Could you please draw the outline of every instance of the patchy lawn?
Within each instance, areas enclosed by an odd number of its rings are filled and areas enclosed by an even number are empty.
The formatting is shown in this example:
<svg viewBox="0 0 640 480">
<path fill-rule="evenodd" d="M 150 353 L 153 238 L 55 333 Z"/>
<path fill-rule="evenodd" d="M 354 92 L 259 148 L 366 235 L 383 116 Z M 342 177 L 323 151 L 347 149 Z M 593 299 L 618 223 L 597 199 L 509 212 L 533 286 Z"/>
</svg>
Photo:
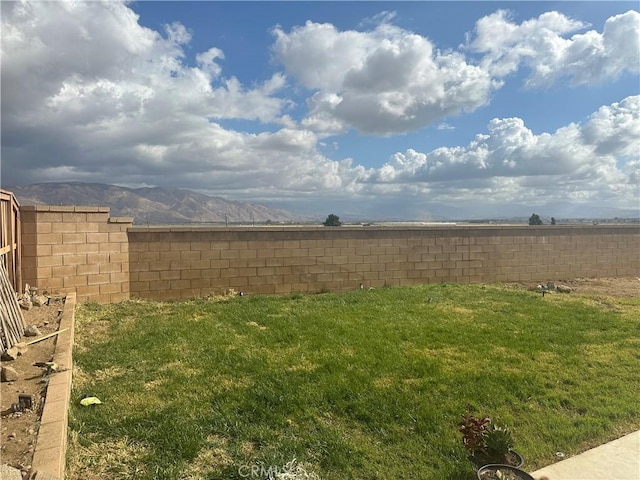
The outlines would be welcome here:
<svg viewBox="0 0 640 480">
<path fill-rule="evenodd" d="M 513 430 L 517 450 L 525 456 L 525 466 L 529 471 L 553 462 L 556 451 L 570 455 L 640 428 L 638 360 L 640 356 L 640 298 L 576 293 L 545 295 L 512 286 L 446 285 L 362 290 L 344 294 L 239 297 L 168 303 L 134 301 L 102 306 L 91 304 L 80 306 L 76 318 L 76 347 L 68 461 L 68 479 L 230 479 L 275 477 L 284 465 L 296 458 L 301 478 L 346 479 L 474 478 L 456 428 L 466 402 Z M 96 394 L 104 403 L 90 408 L 78 405 L 82 394 Z"/>
</svg>

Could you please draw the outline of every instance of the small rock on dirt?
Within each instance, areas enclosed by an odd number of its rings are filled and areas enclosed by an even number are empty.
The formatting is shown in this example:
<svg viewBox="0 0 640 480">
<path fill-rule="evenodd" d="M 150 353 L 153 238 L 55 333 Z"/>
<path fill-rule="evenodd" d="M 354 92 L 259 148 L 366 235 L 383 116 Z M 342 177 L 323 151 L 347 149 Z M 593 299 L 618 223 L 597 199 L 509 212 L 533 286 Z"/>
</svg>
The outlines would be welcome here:
<svg viewBox="0 0 640 480">
<path fill-rule="evenodd" d="M 41 333 L 37 327 L 36 325 L 28 325 L 25 329 L 24 334 L 25 336 L 32 337 L 41 335 Z"/>
<path fill-rule="evenodd" d="M 19 304 L 21 308 L 28 311 L 29 310 L 32 308 L 33 304 L 30 300 L 25 299 L 21 299 L 23 300 L 20 300 Z"/>
<path fill-rule="evenodd" d="M 17 357 L 19 354 L 18 348 L 14 346 L 4 351 L 6 352 L 3 352 L 0 358 L 4 361 L 14 361 Z"/>
<path fill-rule="evenodd" d="M 2 366 L 0 372 L 0 380 L 3 382 L 9 382 L 18 380 L 18 372 L 13 368 L 9 366 Z"/>
<path fill-rule="evenodd" d="M 564 285 L 557 285 L 556 288 L 557 292 L 562 293 L 571 293 L 573 289 L 571 287 Z"/>
<path fill-rule="evenodd" d="M 48 303 L 48 297 L 47 297 L 43 295 L 37 295 L 32 298 L 32 302 L 34 306 L 38 307 L 42 307 Z"/>
</svg>

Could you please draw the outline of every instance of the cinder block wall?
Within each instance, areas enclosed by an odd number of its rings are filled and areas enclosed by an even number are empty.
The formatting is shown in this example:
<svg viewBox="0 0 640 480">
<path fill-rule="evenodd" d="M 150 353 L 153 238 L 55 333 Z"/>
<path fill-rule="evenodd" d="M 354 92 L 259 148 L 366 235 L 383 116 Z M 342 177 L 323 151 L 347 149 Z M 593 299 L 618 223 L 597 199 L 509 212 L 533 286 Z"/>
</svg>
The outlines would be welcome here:
<svg viewBox="0 0 640 480">
<path fill-rule="evenodd" d="M 101 207 L 26 206 L 21 208 L 23 253 L 23 281 L 31 285 L 64 293 L 76 292 L 79 301 L 115 302 L 129 298 L 172 299 L 223 293 L 231 288 L 248 293 L 272 294 L 276 293 L 334 291 L 373 287 L 449 282 L 462 283 L 557 280 L 564 278 L 610 276 L 640 276 L 640 228 L 636 225 L 515 226 L 477 226 L 267 227 L 132 227 L 133 218 L 109 218 L 109 209 Z"/>
<path fill-rule="evenodd" d="M 46 289 L 62 293 L 76 292 L 78 301 L 117 302 L 129 298 L 129 249 L 127 230 L 132 224 L 133 218 L 109 218 L 109 208 L 101 207 L 55 206 L 22 206 L 21 210 L 23 254 L 22 263 L 23 281 L 42 290 Z"/>
<path fill-rule="evenodd" d="M 366 287 L 397 286 L 444 282 L 461 283 L 558 280 L 563 278 L 640 275 L 640 230 L 637 225 L 533 226 L 517 226 L 331 227 L 257 227 L 235 228 L 185 227 L 134 227 L 129 229 L 129 245 L 131 296 L 137 298 L 161 299 L 180 298 L 222 293 L 231 288 L 248 293 L 266 294 L 331 290 L 336 291 Z"/>
</svg>

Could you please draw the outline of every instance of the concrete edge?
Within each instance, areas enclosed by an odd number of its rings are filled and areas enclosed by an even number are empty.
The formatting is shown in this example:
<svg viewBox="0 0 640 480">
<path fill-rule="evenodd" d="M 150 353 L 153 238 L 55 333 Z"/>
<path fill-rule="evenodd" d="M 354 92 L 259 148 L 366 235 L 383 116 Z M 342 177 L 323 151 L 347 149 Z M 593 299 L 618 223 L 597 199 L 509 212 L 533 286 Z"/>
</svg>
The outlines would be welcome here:
<svg viewBox="0 0 640 480">
<path fill-rule="evenodd" d="M 67 438 L 68 415 L 70 403 L 73 361 L 72 355 L 74 342 L 74 332 L 76 297 L 76 293 L 68 293 L 66 298 L 59 330 L 69 329 L 57 336 L 53 359 L 61 371 L 52 375 L 47 388 L 42 415 L 32 462 L 32 472 L 37 472 L 36 478 L 53 478 L 62 480 L 64 478 Z"/>
<path fill-rule="evenodd" d="M 544 467 L 532 473 L 535 478 L 545 476 L 553 480 L 559 479 L 564 480 L 581 480 L 587 478 L 594 480 L 636 480 L 640 479 L 640 430 L 638 430 L 571 457 Z"/>
</svg>

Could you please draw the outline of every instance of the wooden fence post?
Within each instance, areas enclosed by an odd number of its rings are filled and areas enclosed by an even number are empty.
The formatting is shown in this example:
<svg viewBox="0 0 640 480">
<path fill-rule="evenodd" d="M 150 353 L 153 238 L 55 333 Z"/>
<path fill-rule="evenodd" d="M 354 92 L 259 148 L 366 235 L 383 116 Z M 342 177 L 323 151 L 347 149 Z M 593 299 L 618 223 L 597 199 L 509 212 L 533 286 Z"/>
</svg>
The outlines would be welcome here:
<svg viewBox="0 0 640 480">
<path fill-rule="evenodd" d="M 22 253 L 21 242 L 21 227 L 20 210 L 19 205 L 13 193 L 0 189 L 0 259 L 6 270 L 9 281 L 17 293 L 22 293 L 21 257 Z"/>
</svg>

